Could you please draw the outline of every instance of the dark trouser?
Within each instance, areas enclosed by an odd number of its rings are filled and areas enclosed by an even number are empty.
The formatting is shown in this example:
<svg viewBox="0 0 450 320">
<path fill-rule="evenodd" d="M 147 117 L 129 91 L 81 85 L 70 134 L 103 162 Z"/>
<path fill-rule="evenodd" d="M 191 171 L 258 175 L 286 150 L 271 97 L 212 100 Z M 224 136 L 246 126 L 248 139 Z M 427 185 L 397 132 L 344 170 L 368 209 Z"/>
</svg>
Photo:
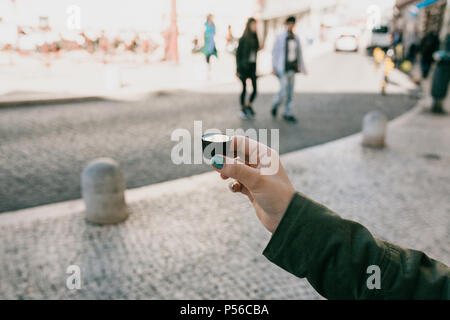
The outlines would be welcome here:
<svg viewBox="0 0 450 320">
<path fill-rule="evenodd" d="M 428 60 L 422 59 L 420 62 L 421 69 L 422 71 L 422 75 L 423 79 L 426 79 L 428 76 L 429 72 L 431 68 L 432 62 L 432 60 Z"/>
<path fill-rule="evenodd" d="M 447 95 L 448 89 L 450 82 L 450 62 L 443 61 L 438 63 L 434 72 L 432 82 L 432 87 L 431 94 L 435 100 L 444 100 Z"/>
<path fill-rule="evenodd" d="M 253 91 L 252 92 L 249 99 L 249 102 L 252 103 L 256 97 L 257 93 L 257 85 L 256 68 L 256 64 L 250 64 L 249 67 L 249 73 L 244 75 L 241 75 L 240 79 L 243 85 L 242 92 L 240 96 L 240 102 L 243 109 L 246 105 L 245 103 L 247 87 L 247 79 L 251 79 Z"/>
<path fill-rule="evenodd" d="M 443 112 L 443 101 L 446 97 L 448 92 L 448 88 L 450 83 L 450 61 L 440 61 L 437 65 L 433 75 L 431 93 L 433 100 L 432 112 L 441 113 Z"/>
</svg>

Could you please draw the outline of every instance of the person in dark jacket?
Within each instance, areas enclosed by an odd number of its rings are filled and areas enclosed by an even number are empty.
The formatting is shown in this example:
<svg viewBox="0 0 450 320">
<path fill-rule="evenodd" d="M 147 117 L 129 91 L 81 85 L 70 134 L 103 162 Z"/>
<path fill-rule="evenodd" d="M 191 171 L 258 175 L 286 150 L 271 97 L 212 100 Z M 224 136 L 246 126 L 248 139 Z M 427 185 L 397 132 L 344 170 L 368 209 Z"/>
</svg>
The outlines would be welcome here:
<svg viewBox="0 0 450 320">
<path fill-rule="evenodd" d="M 436 61 L 438 61 L 436 68 L 434 72 L 432 86 L 431 94 L 433 98 L 433 105 L 431 111 L 439 114 L 445 113 L 442 103 L 447 95 L 450 78 L 450 33 L 446 37 L 444 50 L 437 51 L 433 56 Z"/>
<path fill-rule="evenodd" d="M 245 194 L 252 204 L 259 220 L 273 234 L 263 253 L 269 260 L 289 272 L 301 278 L 306 278 L 313 287 L 324 297 L 330 299 L 450 299 L 450 268 L 441 262 L 432 259 L 422 252 L 404 248 L 376 238 L 361 224 L 344 219 L 329 209 L 295 190 L 282 166 L 277 152 L 262 144 L 243 136 L 233 136 L 233 148 L 241 158 L 231 158 L 217 155 L 212 158 L 212 166 L 224 179 L 233 178 L 229 185 L 231 191 Z"/>
<path fill-rule="evenodd" d="M 252 104 L 256 97 L 257 93 L 257 78 L 256 73 L 257 53 L 260 48 L 257 33 L 257 26 L 255 18 L 249 18 L 247 22 L 246 27 L 242 36 L 239 41 L 238 47 L 236 53 L 237 77 L 242 81 L 242 92 L 240 96 L 240 101 L 241 109 L 240 114 L 241 118 L 246 119 L 253 118 L 255 114 Z M 249 98 L 248 103 L 246 102 L 247 80 L 251 80 L 253 90 Z"/>
<path fill-rule="evenodd" d="M 435 32 L 431 31 L 426 34 L 422 40 L 419 47 L 421 56 L 420 60 L 420 64 L 422 72 L 422 78 L 425 79 L 427 78 L 433 62 L 433 53 L 438 50 L 439 46 L 439 38 Z"/>
</svg>

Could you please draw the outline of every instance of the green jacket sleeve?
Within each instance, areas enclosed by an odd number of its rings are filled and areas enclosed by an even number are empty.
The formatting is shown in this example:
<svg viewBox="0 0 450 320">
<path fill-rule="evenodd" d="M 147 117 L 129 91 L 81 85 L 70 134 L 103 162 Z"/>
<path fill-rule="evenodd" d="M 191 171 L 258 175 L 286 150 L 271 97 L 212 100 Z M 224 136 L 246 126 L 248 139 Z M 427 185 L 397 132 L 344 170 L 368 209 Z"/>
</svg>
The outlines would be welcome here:
<svg viewBox="0 0 450 320">
<path fill-rule="evenodd" d="M 284 216 L 263 253 L 269 260 L 289 272 L 301 278 L 306 277 L 310 284 L 324 297 L 330 299 L 450 299 L 450 269 L 445 265 L 430 258 L 420 251 L 402 248 L 393 244 L 374 238 L 366 228 L 355 222 L 343 219 L 327 208 L 298 193 L 293 197 Z M 378 267 L 379 273 L 371 266 Z M 376 282 L 377 272 L 379 283 Z"/>
</svg>

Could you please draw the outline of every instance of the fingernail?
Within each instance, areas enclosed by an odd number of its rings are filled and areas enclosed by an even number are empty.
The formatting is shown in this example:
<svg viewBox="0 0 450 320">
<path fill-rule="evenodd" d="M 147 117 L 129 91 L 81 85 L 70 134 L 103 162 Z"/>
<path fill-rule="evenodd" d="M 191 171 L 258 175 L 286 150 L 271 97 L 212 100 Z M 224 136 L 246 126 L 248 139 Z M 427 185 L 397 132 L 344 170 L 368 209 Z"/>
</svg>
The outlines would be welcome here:
<svg viewBox="0 0 450 320">
<path fill-rule="evenodd" d="M 217 169 L 222 169 L 224 164 L 224 158 L 221 156 L 220 156 L 217 155 L 212 158 L 212 165 Z"/>
</svg>

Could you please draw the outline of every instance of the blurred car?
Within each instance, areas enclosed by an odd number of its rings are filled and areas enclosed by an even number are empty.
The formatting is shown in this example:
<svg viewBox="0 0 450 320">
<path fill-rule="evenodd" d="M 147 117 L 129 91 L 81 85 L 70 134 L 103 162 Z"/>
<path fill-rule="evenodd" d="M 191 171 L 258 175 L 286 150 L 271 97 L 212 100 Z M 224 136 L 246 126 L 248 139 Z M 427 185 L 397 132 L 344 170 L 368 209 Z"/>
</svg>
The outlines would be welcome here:
<svg viewBox="0 0 450 320">
<path fill-rule="evenodd" d="M 385 25 L 380 25 L 382 26 L 374 27 L 371 31 L 367 47 L 367 50 L 369 53 L 373 51 L 374 48 L 379 47 L 385 51 L 391 46 L 393 39 L 392 35 L 390 31 L 389 26 Z"/>
<path fill-rule="evenodd" d="M 335 51 L 350 51 L 354 52 L 358 51 L 359 47 L 359 32 L 357 29 L 353 28 L 342 28 L 337 31 L 336 36 L 335 45 L 334 43 Z"/>
</svg>

